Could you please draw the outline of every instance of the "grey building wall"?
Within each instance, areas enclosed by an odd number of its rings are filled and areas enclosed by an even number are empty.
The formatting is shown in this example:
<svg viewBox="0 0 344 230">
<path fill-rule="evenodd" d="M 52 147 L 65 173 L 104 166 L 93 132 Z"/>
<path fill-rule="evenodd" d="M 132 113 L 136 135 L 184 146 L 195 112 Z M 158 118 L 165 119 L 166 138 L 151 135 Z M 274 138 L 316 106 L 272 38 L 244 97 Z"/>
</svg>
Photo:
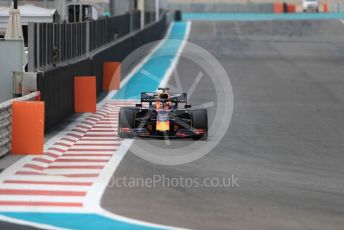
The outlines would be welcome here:
<svg viewBox="0 0 344 230">
<path fill-rule="evenodd" d="M 145 0 L 145 8 L 146 12 L 154 12 L 155 10 L 155 2 L 157 1 L 153 0 Z"/>
<path fill-rule="evenodd" d="M 123 14 L 130 11 L 131 10 L 133 10 L 135 5 L 135 0 L 110 0 L 110 10 L 113 16 L 114 15 L 118 15 Z"/>
<path fill-rule="evenodd" d="M 22 40 L 0 40 L 0 79 L 0 103 L 8 100 L 13 98 L 13 81 L 12 79 L 13 71 L 22 71 L 23 69 L 24 44 Z"/>
</svg>

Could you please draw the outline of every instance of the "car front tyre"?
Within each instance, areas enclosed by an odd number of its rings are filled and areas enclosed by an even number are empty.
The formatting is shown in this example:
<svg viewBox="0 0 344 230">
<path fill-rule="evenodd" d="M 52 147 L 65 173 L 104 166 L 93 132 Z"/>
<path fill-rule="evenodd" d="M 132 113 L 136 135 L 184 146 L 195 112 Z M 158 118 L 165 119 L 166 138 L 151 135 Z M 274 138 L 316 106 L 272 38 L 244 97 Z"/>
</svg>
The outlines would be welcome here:
<svg viewBox="0 0 344 230">
<path fill-rule="evenodd" d="M 198 140 L 200 139 L 205 140 L 208 138 L 208 121 L 207 110 L 196 110 L 198 111 L 193 111 L 191 115 L 192 121 L 192 127 L 195 129 L 201 129 L 205 131 L 205 133 L 201 135 L 196 135 L 196 134 L 192 136 L 193 139 Z"/>
</svg>

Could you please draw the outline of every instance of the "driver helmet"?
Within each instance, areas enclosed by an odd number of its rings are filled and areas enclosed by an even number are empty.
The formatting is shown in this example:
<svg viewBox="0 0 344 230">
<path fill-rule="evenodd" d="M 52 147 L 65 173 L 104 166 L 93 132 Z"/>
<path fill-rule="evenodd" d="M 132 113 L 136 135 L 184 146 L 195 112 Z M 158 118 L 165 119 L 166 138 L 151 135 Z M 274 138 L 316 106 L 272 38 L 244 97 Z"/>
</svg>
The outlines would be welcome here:
<svg viewBox="0 0 344 230">
<path fill-rule="evenodd" d="M 158 97 L 158 99 L 162 102 L 166 102 L 170 99 L 171 95 L 171 94 L 168 89 L 159 89 L 157 93 Z"/>
</svg>

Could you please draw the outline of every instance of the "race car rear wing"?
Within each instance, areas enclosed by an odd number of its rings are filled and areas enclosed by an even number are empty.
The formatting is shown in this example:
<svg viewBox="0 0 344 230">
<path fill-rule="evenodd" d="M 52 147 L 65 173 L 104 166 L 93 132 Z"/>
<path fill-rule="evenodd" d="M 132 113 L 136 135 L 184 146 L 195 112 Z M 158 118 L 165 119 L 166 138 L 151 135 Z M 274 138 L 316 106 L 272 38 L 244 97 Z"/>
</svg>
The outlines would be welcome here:
<svg viewBox="0 0 344 230">
<path fill-rule="evenodd" d="M 145 92 L 141 93 L 141 103 L 145 102 L 148 103 L 152 103 L 158 101 L 158 98 L 156 93 L 150 92 Z M 173 103 L 183 103 L 187 104 L 187 94 L 185 93 L 176 93 L 178 94 L 174 94 L 170 97 L 170 101 Z"/>
</svg>

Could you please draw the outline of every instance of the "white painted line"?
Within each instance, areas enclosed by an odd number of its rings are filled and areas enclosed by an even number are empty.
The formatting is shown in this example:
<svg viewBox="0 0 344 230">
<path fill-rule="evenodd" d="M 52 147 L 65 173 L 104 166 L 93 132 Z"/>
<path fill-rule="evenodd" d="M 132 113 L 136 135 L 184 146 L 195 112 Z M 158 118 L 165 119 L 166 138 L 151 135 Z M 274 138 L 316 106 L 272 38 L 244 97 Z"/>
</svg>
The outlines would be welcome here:
<svg viewBox="0 0 344 230">
<path fill-rule="evenodd" d="M 60 185 L 47 185 L 27 184 L 8 184 L 6 183 L 1 185 L 1 189 L 26 189 L 30 188 L 30 190 L 42 190 L 61 191 L 81 191 L 79 192 L 88 191 L 86 190 L 90 187 L 84 186 L 80 186 Z M 6 200 L 10 200 L 10 196 L 6 196 Z M 20 196 L 14 196 L 17 197 L 22 197 Z M 1 197 L 0 199 L 1 201 Z"/>
<path fill-rule="evenodd" d="M 121 139 L 116 135 L 112 134 L 108 135 L 97 135 L 93 134 L 95 135 L 88 135 L 84 137 L 81 139 L 79 140 L 82 141 L 87 141 L 85 140 L 92 141 L 103 141 L 101 140 L 110 141 L 116 141 Z"/>
<path fill-rule="evenodd" d="M 65 207 L 53 206 L 55 207 L 49 206 L 44 206 L 46 207 L 38 206 L 12 206 L 8 205 L 10 206 L 2 206 L 0 207 L 0 211 L 5 212 L 21 212 L 40 213 L 66 213 L 66 209 L 68 210 L 68 214 L 70 213 L 83 214 L 81 213 L 89 214 L 90 212 L 89 210 L 85 210 L 85 208 L 83 207 Z M 56 228 L 52 227 L 52 229 L 58 229 L 60 228 Z M 0 215 L 0 220 L 2 220 L 1 216 Z M 46 228 L 42 228 L 40 229 L 44 229 Z"/>
<path fill-rule="evenodd" d="M 62 176 L 52 175 L 45 176 L 35 175 L 36 176 L 28 175 L 12 175 L 5 179 L 8 180 L 26 180 L 31 181 L 29 180 L 38 181 L 45 182 L 45 181 L 64 182 L 93 182 L 94 180 L 94 178 L 71 178 Z M 99 158 L 98 156 L 97 159 Z"/>
<path fill-rule="evenodd" d="M 97 174 L 101 173 L 102 169 L 47 169 L 43 171 L 48 174 L 58 175 L 62 175 L 79 174 Z"/>
<path fill-rule="evenodd" d="M 104 143 L 101 147 L 98 143 L 98 146 L 97 144 L 92 142 L 88 142 L 89 144 L 93 144 L 93 146 L 77 145 L 73 146 L 73 149 L 78 149 L 83 150 L 83 149 L 87 150 L 90 149 L 94 149 L 94 151 L 100 151 L 96 149 L 100 149 L 102 150 L 104 149 L 108 151 L 112 151 L 113 153 L 113 150 L 118 148 L 119 146 L 118 144 L 111 146 L 104 146 Z M 67 151 L 70 152 L 72 151 Z M 80 143 L 79 141 L 78 143 Z"/>
<path fill-rule="evenodd" d="M 119 137 L 113 138 L 96 137 L 95 137 L 87 137 L 80 139 L 81 140 L 77 143 L 82 143 L 86 141 L 90 141 L 87 143 L 98 143 L 104 141 L 108 143 L 116 142 L 120 141 L 120 138 Z"/>
<path fill-rule="evenodd" d="M 167 86 L 169 80 L 172 75 L 173 71 L 179 63 L 181 55 L 187 43 L 187 41 L 190 35 L 191 29 L 191 21 L 190 21 L 188 22 L 187 23 L 187 27 L 185 37 L 176 55 L 176 57 L 169 68 L 166 72 L 161 82 L 160 83 L 159 88 L 163 88 Z"/>
<path fill-rule="evenodd" d="M 10 195 L 6 195 L 6 197 L 0 196 L 0 202 L 3 201 L 11 201 L 22 202 L 20 201 L 27 202 L 55 202 L 64 203 L 62 202 L 73 203 L 77 202 L 79 203 L 83 203 L 84 199 L 84 197 L 79 197 L 59 196 L 20 196 Z M 0 206 L 0 210 L 1 208 L 3 206 Z"/>
<path fill-rule="evenodd" d="M 65 152 L 67 153 L 63 155 L 66 156 L 67 156 L 71 154 L 88 155 L 98 155 L 107 154 L 111 155 L 115 153 L 116 151 L 109 150 L 105 151 L 99 151 L 95 150 L 89 151 L 76 151 L 70 150 L 72 151 Z"/>
<path fill-rule="evenodd" d="M 114 173 L 133 142 L 133 140 L 125 140 L 121 146 L 111 160 L 102 171 L 94 185 L 94 186 L 88 194 L 86 200 L 85 206 L 90 209 L 95 210 L 100 214 L 113 219 L 124 221 L 130 223 L 137 224 L 141 224 L 153 227 L 163 228 L 164 229 L 177 229 L 174 227 L 166 226 L 162 225 L 154 224 L 142 221 L 135 220 L 117 215 L 109 212 L 103 209 L 100 205 L 102 196 L 105 191 L 107 184 L 104 183 L 104 181 L 109 182 Z M 183 51 L 190 33 L 191 23 L 192 22 L 188 22 L 186 35 L 179 50 L 178 51 L 176 57 L 173 61 L 171 66 L 165 74 L 160 86 L 161 87 L 165 86 L 174 69 L 177 65 L 181 55 L 182 51 Z"/>
<path fill-rule="evenodd" d="M 49 165 L 52 166 L 70 166 L 74 165 L 83 166 L 103 166 L 108 162 L 77 162 L 77 160 L 74 161 L 76 162 L 55 162 Z M 82 160 L 84 159 L 80 158 L 78 159 Z M 96 160 L 98 160 L 97 158 Z"/>
<path fill-rule="evenodd" d="M 175 227 L 171 227 L 162 225 L 154 224 L 142 221 L 132 219 L 120 216 L 109 212 L 105 210 L 101 207 L 101 200 L 102 196 L 105 191 L 107 184 L 103 182 L 109 182 L 123 158 L 129 149 L 132 144 L 134 140 L 130 139 L 124 141 L 120 148 L 107 165 L 102 171 L 94 185 L 86 197 L 86 201 L 84 204 L 86 209 L 93 210 L 99 214 L 109 218 L 134 224 L 143 225 L 160 228 L 167 229 L 176 229 Z"/>
<path fill-rule="evenodd" d="M 142 60 L 140 62 L 136 67 L 132 69 L 126 78 L 122 80 L 122 81 L 120 84 L 120 88 L 122 88 L 125 84 L 129 83 L 128 82 L 144 65 L 156 52 L 157 50 L 161 48 L 165 41 L 165 39 L 163 39 L 159 41 L 158 45 L 155 45 L 157 46 L 153 48 L 149 55 L 148 55 Z M 165 37 L 166 38 L 168 38 L 170 36 L 173 26 L 171 23 Z"/>
</svg>

